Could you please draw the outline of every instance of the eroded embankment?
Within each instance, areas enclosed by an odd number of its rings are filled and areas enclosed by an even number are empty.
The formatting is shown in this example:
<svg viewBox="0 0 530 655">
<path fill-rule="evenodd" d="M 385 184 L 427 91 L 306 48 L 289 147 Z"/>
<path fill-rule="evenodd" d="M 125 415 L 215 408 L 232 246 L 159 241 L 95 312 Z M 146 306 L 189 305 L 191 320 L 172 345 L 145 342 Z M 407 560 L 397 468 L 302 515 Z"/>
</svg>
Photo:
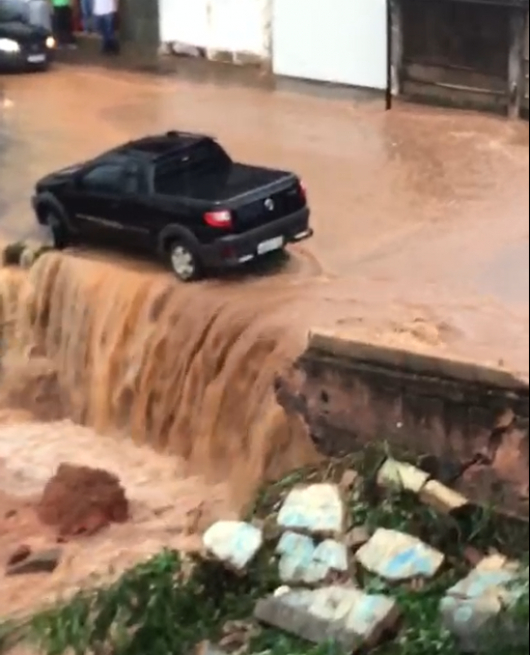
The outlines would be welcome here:
<svg viewBox="0 0 530 655">
<path fill-rule="evenodd" d="M 279 315 L 292 301 L 297 290 L 277 289 L 272 293 L 256 284 L 251 293 L 241 294 L 239 289 L 206 285 L 202 287 L 179 285 L 162 273 L 146 273 L 73 256 L 54 254 L 43 256 L 28 272 L 11 268 L 0 271 L 0 320 L 4 352 L 8 352 L 2 385 L 2 406 L 35 412 L 40 419 L 66 416 L 103 434 L 118 433 L 185 460 L 191 469 L 213 480 L 232 480 L 236 498 L 242 502 L 256 483 L 314 457 L 302 424 L 296 417 L 287 418 L 274 398 L 272 378 L 302 350 L 303 333 Z"/>
</svg>

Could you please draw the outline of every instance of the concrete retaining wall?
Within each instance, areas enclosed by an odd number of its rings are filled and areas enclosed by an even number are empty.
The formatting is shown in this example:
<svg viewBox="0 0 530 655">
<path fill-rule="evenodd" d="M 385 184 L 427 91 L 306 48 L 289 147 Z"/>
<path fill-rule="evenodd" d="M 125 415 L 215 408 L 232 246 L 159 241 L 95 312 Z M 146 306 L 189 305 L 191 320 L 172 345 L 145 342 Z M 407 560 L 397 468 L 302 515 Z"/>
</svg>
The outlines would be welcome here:
<svg viewBox="0 0 530 655">
<path fill-rule="evenodd" d="M 493 503 L 507 513 L 528 517 L 528 437 L 529 391 L 527 383 L 499 370 L 355 342 L 334 334 L 314 332 L 309 335 L 308 347 L 297 363 L 293 374 L 277 379 L 277 398 L 286 410 L 302 414 L 319 451 L 332 456 L 353 452 L 374 441 L 387 442 L 393 451 L 434 455 L 452 464 L 459 471 L 457 487 L 475 502 L 486 505 Z"/>
</svg>

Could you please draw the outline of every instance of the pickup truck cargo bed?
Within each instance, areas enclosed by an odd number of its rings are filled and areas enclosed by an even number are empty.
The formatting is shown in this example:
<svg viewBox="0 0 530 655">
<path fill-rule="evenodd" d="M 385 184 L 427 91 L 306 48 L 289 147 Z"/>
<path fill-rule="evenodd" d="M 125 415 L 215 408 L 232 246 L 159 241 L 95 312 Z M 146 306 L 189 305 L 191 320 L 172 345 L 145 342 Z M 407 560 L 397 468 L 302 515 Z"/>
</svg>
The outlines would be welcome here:
<svg viewBox="0 0 530 655">
<path fill-rule="evenodd" d="M 162 175 L 156 182 L 157 191 L 165 195 L 170 195 L 208 202 L 229 204 L 248 194 L 256 195 L 256 197 L 267 197 L 268 188 L 273 184 L 276 191 L 276 183 L 285 182 L 285 189 L 295 184 L 296 180 L 292 174 L 286 172 L 263 168 L 237 163 L 232 163 L 222 168 L 218 168 L 200 173 L 196 172 L 184 175 Z"/>
</svg>

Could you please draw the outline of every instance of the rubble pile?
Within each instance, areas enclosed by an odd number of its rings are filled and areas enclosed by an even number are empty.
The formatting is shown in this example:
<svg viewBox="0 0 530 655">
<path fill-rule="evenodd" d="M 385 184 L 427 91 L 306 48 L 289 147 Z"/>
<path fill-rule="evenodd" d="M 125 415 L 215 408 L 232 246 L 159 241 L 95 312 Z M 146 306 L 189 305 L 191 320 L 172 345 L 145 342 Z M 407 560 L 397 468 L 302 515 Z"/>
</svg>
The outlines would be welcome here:
<svg viewBox="0 0 530 655">
<path fill-rule="evenodd" d="M 106 471 L 67 464 L 61 464 L 54 477 L 50 479 L 37 506 L 37 515 L 45 525 L 54 527 L 62 539 L 83 535 L 88 536 L 94 534 L 111 523 L 122 523 L 128 519 L 129 505 L 124 490 L 116 476 Z"/>
<path fill-rule="evenodd" d="M 395 639 L 406 623 L 398 599 L 400 590 L 414 591 L 437 581 L 449 565 L 447 555 L 411 534 L 382 527 L 349 524 L 348 510 L 362 481 L 355 471 L 347 471 L 341 483 L 302 484 L 288 491 L 271 518 L 266 521 L 215 523 L 204 535 L 205 555 L 242 576 L 266 548 L 272 555 L 272 563 L 278 572 L 279 584 L 275 592 L 258 601 L 253 617 L 260 625 L 269 626 L 314 644 L 335 643 L 347 653 L 367 653 L 388 639 Z M 476 564 L 467 577 L 440 595 L 439 614 L 441 625 L 451 632 L 466 653 L 482 652 L 481 647 L 490 630 L 503 635 L 503 643 L 519 643 L 525 636 L 513 625 L 503 625 L 503 609 L 517 602 L 524 590 L 514 585 L 520 567 L 499 554 L 478 554 Z M 379 487 L 391 492 L 412 494 L 435 511 L 447 514 L 468 505 L 465 498 L 414 466 L 387 458 L 375 478 Z M 202 643 L 199 652 L 222 654 L 236 651 L 217 645 Z"/>
</svg>

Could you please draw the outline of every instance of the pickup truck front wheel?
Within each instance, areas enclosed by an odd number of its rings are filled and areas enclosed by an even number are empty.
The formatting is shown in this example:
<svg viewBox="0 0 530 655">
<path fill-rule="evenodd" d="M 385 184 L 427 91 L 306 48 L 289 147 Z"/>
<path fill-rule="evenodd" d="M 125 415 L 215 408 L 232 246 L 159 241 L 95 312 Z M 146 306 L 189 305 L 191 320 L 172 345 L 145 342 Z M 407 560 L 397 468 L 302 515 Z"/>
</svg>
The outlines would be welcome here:
<svg viewBox="0 0 530 655">
<path fill-rule="evenodd" d="M 178 279 L 184 282 L 189 282 L 194 281 L 200 278 L 202 272 L 200 262 L 197 256 L 188 245 L 181 241 L 175 241 L 170 244 L 169 251 L 169 259 L 172 270 Z"/>
<path fill-rule="evenodd" d="M 62 218 L 53 209 L 49 209 L 46 214 L 45 223 L 47 225 L 51 238 L 53 247 L 58 250 L 64 250 L 69 244 L 69 239 L 68 230 Z"/>
</svg>

